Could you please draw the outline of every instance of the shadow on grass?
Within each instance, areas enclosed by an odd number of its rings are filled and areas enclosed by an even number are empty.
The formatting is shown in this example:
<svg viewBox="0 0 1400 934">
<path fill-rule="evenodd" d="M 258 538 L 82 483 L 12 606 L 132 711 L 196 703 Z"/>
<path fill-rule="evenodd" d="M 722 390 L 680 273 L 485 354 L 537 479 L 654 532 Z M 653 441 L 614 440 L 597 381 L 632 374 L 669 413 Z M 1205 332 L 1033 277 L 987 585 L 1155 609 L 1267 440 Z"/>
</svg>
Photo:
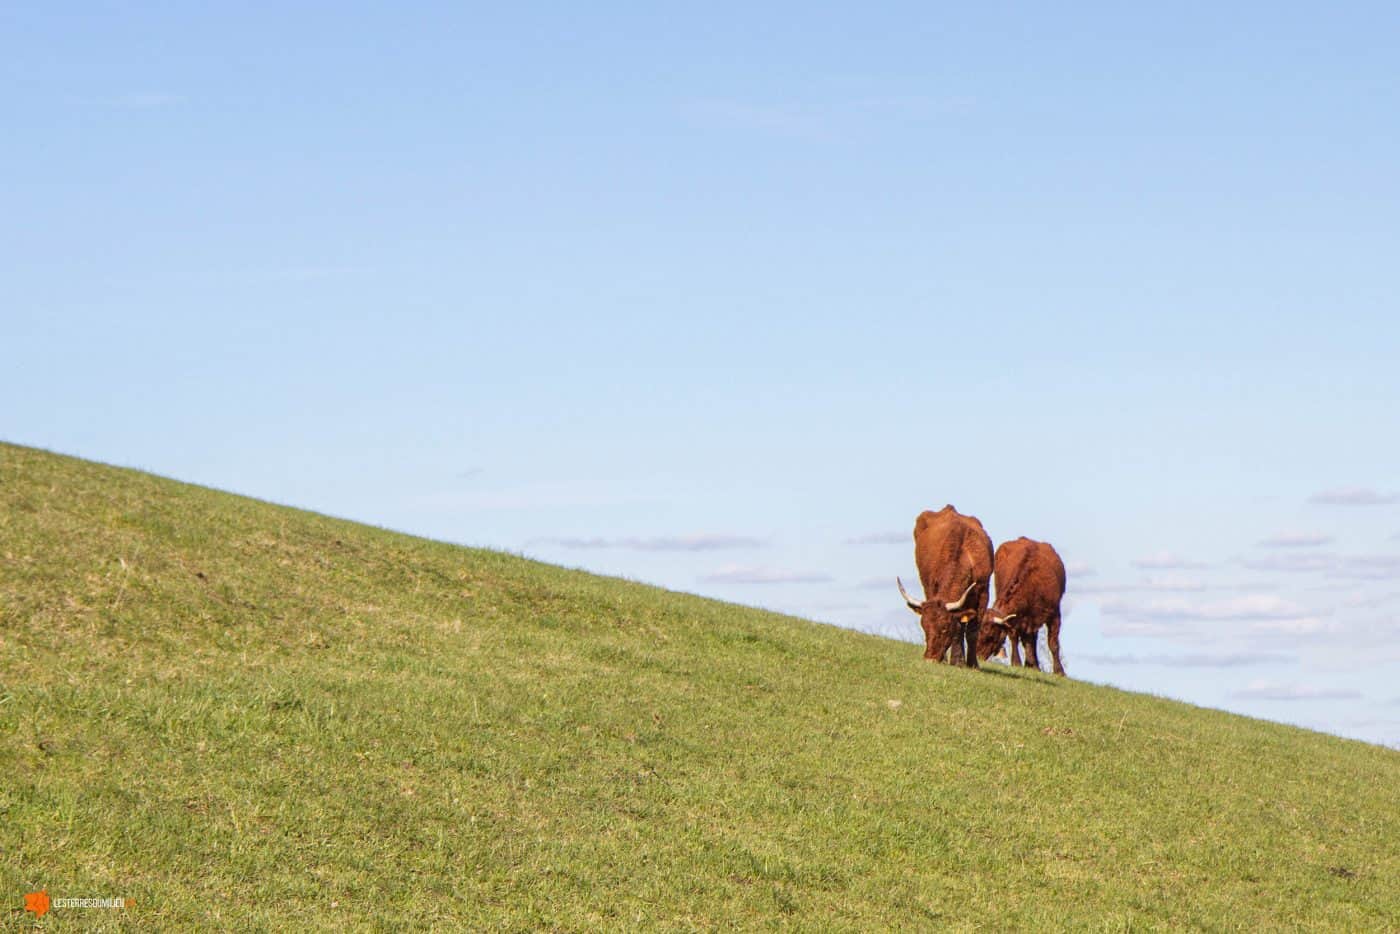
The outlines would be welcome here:
<svg viewBox="0 0 1400 934">
<path fill-rule="evenodd" d="M 979 666 L 979 671 L 1001 677 L 1009 678 L 1023 682 L 1045 687 L 1060 687 L 1063 682 L 1061 678 L 1036 677 L 1037 674 L 1044 675 L 1045 673 L 999 665 L 983 664 Z"/>
</svg>

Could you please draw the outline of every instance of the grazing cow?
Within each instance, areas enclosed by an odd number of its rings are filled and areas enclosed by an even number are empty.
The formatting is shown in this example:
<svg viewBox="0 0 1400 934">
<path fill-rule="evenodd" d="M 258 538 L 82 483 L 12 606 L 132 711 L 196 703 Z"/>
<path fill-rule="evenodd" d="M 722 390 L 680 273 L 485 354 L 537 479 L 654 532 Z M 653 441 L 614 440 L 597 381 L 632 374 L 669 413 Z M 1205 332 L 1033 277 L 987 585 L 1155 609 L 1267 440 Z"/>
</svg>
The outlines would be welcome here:
<svg viewBox="0 0 1400 934">
<path fill-rule="evenodd" d="M 1039 669 L 1037 637 L 1040 627 L 1046 626 L 1054 673 L 1065 676 L 1061 659 L 1059 637 L 1061 618 L 1060 604 L 1066 587 L 1066 572 L 1062 561 L 1052 545 L 1023 537 L 1001 544 L 995 552 L 996 605 L 982 614 L 982 636 L 978 643 L 978 656 L 984 660 L 1000 648 L 1004 639 L 1010 637 L 1011 665 L 1022 665 L 1020 648 L 1025 651 L 1025 665 Z"/>
<path fill-rule="evenodd" d="M 953 506 L 948 505 L 938 512 L 925 511 L 918 516 L 914 529 L 915 559 L 925 598 L 921 604 L 911 600 L 897 576 L 899 591 L 910 609 L 919 614 L 926 641 L 924 659 L 940 661 L 951 650 L 950 663 L 978 667 L 977 648 L 980 619 L 989 602 L 989 582 L 993 565 L 992 542 L 978 519 L 958 513 Z"/>
</svg>

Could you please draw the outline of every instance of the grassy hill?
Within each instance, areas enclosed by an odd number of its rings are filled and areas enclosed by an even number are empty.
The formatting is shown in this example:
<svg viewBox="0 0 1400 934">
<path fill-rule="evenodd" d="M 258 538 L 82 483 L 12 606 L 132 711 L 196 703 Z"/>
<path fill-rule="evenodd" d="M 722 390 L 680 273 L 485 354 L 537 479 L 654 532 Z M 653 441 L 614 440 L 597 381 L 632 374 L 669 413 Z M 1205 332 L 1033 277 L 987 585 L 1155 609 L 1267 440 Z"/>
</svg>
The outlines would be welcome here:
<svg viewBox="0 0 1400 934">
<path fill-rule="evenodd" d="M 1152 929 L 1400 928 L 1400 752 L 1049 676 L 926 665 L 917 647 L 760 611 L 394 533 L 22 447 L 0 445 L 0 897 L 5 921 L 23 927 L 22 895 L 135 898 L 129 911 L 53 909 L 46 927 L 416 928 L 897 927 Z"/>
</svg>

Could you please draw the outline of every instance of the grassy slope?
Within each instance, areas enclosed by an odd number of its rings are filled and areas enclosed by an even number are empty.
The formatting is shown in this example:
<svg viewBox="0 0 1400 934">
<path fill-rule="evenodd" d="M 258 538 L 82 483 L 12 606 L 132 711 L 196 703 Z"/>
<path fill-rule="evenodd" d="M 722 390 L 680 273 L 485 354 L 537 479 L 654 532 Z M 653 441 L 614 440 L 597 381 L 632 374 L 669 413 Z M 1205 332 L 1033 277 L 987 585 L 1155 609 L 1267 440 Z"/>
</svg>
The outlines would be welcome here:
<svg viewBox="0 0 1400 934">
<path fill-rule="evenodd" d="M 1264 929 L 1282 923 L 1367 929 L 1400 927 L 1400 754 L 1355 742 L 1051 677 L 924 665 L 916 647 L 727 604 L 397 534 L 29 449 L 0 445 L 0 776 L 0 889 L 5 919 L 21 922 L 21 893 L 46 885 L 52 896 L 133 896 L 130 913 L 53 911 L 45 923 L 304 927 L 506 925 L 520 928 L 795 923 L 832 927 L 935 926 Z"/>
</svg>

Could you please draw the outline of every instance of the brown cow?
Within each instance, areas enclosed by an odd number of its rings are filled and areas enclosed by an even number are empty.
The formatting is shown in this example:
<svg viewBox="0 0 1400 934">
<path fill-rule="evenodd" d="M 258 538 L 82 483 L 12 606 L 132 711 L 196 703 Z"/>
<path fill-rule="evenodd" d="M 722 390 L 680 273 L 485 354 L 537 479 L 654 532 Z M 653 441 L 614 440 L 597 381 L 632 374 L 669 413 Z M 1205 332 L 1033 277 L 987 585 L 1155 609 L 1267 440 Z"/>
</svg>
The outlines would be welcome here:
<svg viewBox="0 0 1400 934">
<path fill-rule="evenodd" d="M 996 605 L 982 614 L 983 637 L 978 642 L 978 658 L 985 659 L 1000 648 L 1004 639 L 1010 637 L 1011 665 L 1022 665 L 1018 642 L 1025 653 L 1025 665 L 1039 669 L 1037 639 L 1040 626 L 1046 627 L 1054 674 L 1066 675 L 1061 661 L 1059 637 L 1061 618 L 1060 604 L 1066 587 L 1066 572 L 1062 561 L 1052 545 L 1023 537 L 1001 544 L 995 552 Z"/>
<path fill-rule="evenodd" d="M 978 519 L 958 513 L 951 504 L 937 512 L 925 511 L 918 516 L 914 529 L 915 561 L 924 590 L 925 600 L 919 604 L 911 599 L 897 577 L 897 585 L 908 606 L 918 614 L 926 639 L 925 659 L 941 661 L 951 648 L 951 663 L 977 668 L 978 631 L 982 612 L 988 606 L 993 554 L 991 541 Z"/>
</svg>

